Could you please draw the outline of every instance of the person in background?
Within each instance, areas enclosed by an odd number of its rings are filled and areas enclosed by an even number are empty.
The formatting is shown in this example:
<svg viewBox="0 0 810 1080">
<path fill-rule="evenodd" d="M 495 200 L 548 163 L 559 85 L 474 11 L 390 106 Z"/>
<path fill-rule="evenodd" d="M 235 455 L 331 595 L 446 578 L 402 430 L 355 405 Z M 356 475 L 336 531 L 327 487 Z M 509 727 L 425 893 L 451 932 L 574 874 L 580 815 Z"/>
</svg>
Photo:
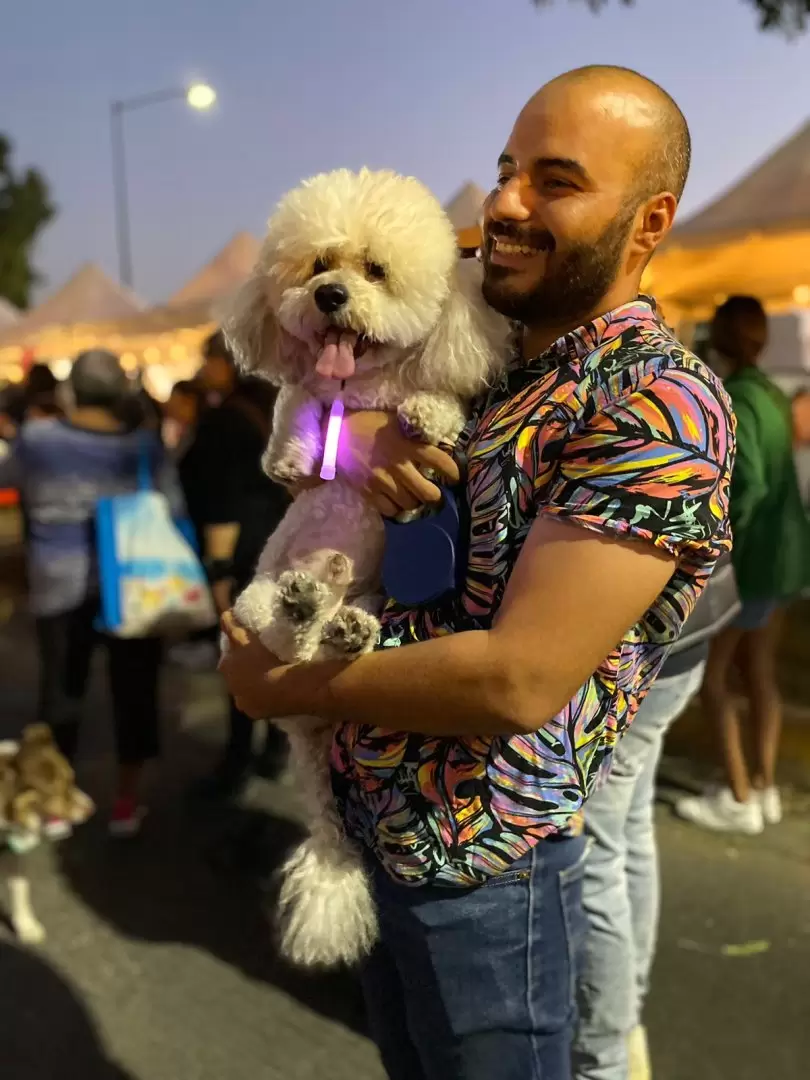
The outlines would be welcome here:
<svg viewBox="0 0 810 1080">
<path fill-rule="evenodd" d="M 59 382 L 53 374 L 48 365 L 44 363 L 36 363 L 30 368 L 24 384 L 24 392 L 25 420 L 39 419 L 62 414 L 62 409 L 59 399 Z"/>
<path fill-rule="evenodd" d="M 11 439 L 26 420 L 58 415 L 62 412 L 58 393 L 59 383 L 46 363 L 36 363 L 31 366 L 22 383 L 7 387 L 3 392 L 0 414 L 2 418 L 0 429 L 3 438 Z"/>
<path fill-rule="evenodd" d="M 194 380 L 181 380 L 175 383 L 163 408 L 164 424 L 164 443 L 172 449 L 181 472 L 182 483 L 182 470 L 181 463 L 195 435 L 197 426 L 206 407 L 205 393 L 200 383 Z"/>
<path fill-rule="evenodd" d="M 685 819 L 709 829 L 759 833 L 766 824 L 778 824 L 783 813 L 775 775 L 783 716 L 776 674 L 776 654 L 784 607 L 810 584 L 810 528 L 800 493 L 794 460 L 792 403 L 757 365 L 768 338 L 767 317 L 759 300 L 748 296 L 732 296 L 716 310 L 711 329 L 711 345 L 726 373 L 725 386 L 731 398 L 737 422 L 737 456 L 731 482 L 730 513 L 734 540 L 732 553 L 743 609 L 735 623 L 712 641 L 702 692 L 704 710 L 717 727 L 726 785 L 704 795 L 683 797 L 675 807 Z M 729 682 L 735 667 L 740 677 L 754 734 L 754 757 L 750 772 L 745 755 L 739 714 Z"/>
<path fill-rule="evenodd" d="M 205 393 L 201 385 L 193 380 L 181 380 L 174 385 L 168 398 L 163 407 L 162 431 L 164 444 L 170 452 L 177 468 L 186 503 L 193 502 L 196 489 L 194 485 L 195 468 L 192 461 L 189 468 L 188 451 L 194 442 L 198 425 L 206 407 Z M 219 630 L 214 627 L 192 633 L 186 640 L 177 643 L 168 650 L 167 659 L 172 663 L 192 671 L 212 669 L 219 652 L 218 640 Z M 200 522 L 192 522 L 197 550 L 202 551 L 203 538 L 200 534 L 202 527 Z"/>
<path fill-rule="evenodd" d="M 290 499 L 286 491 L 263 473 L 260 461 L 270 434 L 274 392 L 267 382 L 241 377 L 221 333 L 216 333 L 205 343 L 204 363 L 197 378 L 209 402 L 182 461 L 181 474 L 191 518 L 198 532 L 217 607 L 222 613 L 229 608 L 236 594 L 249 582 L 266 540 L 281 519 Z M 276 773 L 284 756 L 285 739 L 274 725 L 268 726 L 264 748 L 258 762 L 253 761 L 253 724 L 231 701 L 228 742 L 213 774 L 194 787 L 198 796 L 231 798 L 241 791 L 252 770 L 268 776 Z"/>
<path fill-rule="evenodd" d="M 656 947 L 660 908 L 660 884 L 654 816 L 655 779 L 666 733 L 700 689 L 711 639 L 731 623 L 741 608 L 730 555 L 723 556 L 631 725 L 616 748 L 612 769 L 606 780 L 586 804 L 585 827 L 591 842 L 586 860 L 583 899 L 589 927 L 579 980 L 580 1023 L 575 1044 L 574 1080 L 649 1080 L 651 1069 L 645 1029 L 641 1022 Z"/>
<path fill-rule="evenodd" d="M 52 727 L 59 749 L 71 761 L 76 755 L 92 654 L 102 640 L 107 646 L 118 769 L 117 790 L 109 829 L 115 835 L 133 835 L 140 827 L 139 783 L 145 763 L 159 754 L 158 682 L 162 644 L 157 638 L 123 639 L 98 635 L 94 626 L 99 607 L 99 583 L 93 532 L 95 510 L 99 497 L 136 490 L 139 457 L 148 452 L 156 487 L 168 496 L 174 514 L 182 515 L 182 497 L 175 472 L 154 433 L 127 429 L 120 416 L 130 390 L 127 378 L 116 356 L 96 349 L 77 357 L 68 380 L 73 401 L 65 417 L 31 420 L 21 428 L 10 458 L 3 464 L 4 480 L 20 489 L 28 512 L 27 559 L 30 609 L 35 618 L 40 667 L 38 719 Z"/>
</svg>

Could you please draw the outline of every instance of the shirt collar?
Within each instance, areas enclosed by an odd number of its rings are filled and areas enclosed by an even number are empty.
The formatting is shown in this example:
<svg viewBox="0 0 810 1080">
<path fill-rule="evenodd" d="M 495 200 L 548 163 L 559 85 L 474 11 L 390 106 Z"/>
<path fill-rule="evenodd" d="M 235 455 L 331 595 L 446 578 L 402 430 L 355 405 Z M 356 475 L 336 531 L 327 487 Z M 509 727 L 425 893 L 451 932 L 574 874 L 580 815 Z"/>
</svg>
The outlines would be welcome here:
<svg viewBox="0 0 810 1080">
<path fill-rule="evenodd" d="M 563 335 L 540 355 L 527 359 L 520 358 L 519 343 L 517 357 L 521 366 L 530 365 L 582 361 L 607 341 L 615 338 L 631 324 L 645 323 L 660 326 L 660 320 L 655 301 L 650 297 L 641 294 L 638 298 L 597 317 L 593 321 Z"/>
</svg>

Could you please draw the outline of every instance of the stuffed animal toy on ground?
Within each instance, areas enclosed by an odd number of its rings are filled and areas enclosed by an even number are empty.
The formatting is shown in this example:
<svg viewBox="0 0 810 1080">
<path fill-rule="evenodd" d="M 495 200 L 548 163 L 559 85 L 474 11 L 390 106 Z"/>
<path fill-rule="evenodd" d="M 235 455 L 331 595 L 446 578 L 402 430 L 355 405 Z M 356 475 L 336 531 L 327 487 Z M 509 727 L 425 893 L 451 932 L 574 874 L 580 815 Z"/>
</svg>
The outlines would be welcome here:
<svg viewBox="0 0 810 1080">
<path fill-rule="evenodd" d="M 326 420 L 337 397 L 350 409 L 396 410 L 407 434 L 431 444 L 452 447 L 465 423 L 469 402 L 495 378 L 505 362 L 508 325 L 483 302 L 479 264 L 459 261 L 454 230 L 437 201 L 420 182 L 390 172 L 340 171 L 315 177 L 285 196 L 271 220 L 257 267 L 223 319 L 226 335 L 241 365 L 280 385 L 271 440 L 263 464 L 270 477 L 287 484 L 318 475 L 324 461 Z M 299 494 L 264 549 L 254 579 L 233 605 L 236 618 L 285 663 L 331 657 L 354 658 L 374 648 L 378 635 L 384 528 L 381 516 L 337 474 L 337 478 Z M 289 736 L 297 781 L 304 795 L 311 834 L 282 869 L 282 952 L 297 964 L 326 966 L 355 961 L 371 949 L 377 934 L 376 915 L 359 851 L 344 835 L 332 797 L 328 759 L 332 732 L 323 721 L 298 717 L 279 724 Z"/>
<path fill-rule="evenodd" d="M 94 811 L 93 801 L 76 787 L 74 771 L 54 743 L 51 731 L 46 725 L 34 724 L 24 729 L 21 742 L 0 742 L 0 841 L 8 848 L 4 858 L 12 864 L 6 874 L 9 890 L 11 924 L 19 939 L 26 944 L 38 944 L 45 939 L 45 930 L 36 917 L 31 904 L 29 880 L 23 872 L 23 856 L 37 847 L 41 839 L 60 838 L 70 832 L 72 826 L 86 821 Z"/>
</svg>

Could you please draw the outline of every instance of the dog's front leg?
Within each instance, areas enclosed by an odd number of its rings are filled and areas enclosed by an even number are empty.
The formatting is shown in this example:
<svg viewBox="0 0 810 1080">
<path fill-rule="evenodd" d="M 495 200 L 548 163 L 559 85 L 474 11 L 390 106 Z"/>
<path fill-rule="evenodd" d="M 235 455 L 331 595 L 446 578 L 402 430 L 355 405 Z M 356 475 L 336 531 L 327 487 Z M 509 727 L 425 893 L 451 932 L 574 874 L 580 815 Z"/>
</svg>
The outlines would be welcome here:
<svg viewBox="0 0 810 1080">
<path fill-rule="evenodd" d="M 435 446 L 453 447 L 462 431 L 466 422 L 465 411 L 458 398 L 448 394 L 425 392 L 416 392 L 408 397 L 398 408 L 398 418 L 405 433 L 411 437 L 419 439 Z"/>
<path fill-rule="evenodd" d="M 262 459 L 262 467 L 269 477 L 283 484 L 289 484 L 313 475 L 322 457 L 323 447 L 321 430 L 323 411 L 322 403 L 300 386 L 284 386 L 280 391 L 275 405 L 272 434 Z"/>
</svg>

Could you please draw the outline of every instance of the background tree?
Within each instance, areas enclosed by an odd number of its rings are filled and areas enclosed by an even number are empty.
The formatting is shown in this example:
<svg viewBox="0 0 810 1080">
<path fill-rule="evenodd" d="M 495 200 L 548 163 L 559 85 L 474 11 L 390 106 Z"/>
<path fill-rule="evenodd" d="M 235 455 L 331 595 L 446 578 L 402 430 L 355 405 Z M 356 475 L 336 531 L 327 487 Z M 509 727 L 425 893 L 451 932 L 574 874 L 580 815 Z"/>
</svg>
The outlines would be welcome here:
<svg viewBox="0 0 810 1080">
<path fill-rule="evenodd" d="M 28 308 L 32 289 L 39 279 L 31 261 L 33 245 L 39 233 L 55 214 L 46 180 L 36 169 L 29 169 L 19 176 L 14 173 L 11 162 L 12 143 L 0 134 L 0 295 L 19 308 Z"/>
<path fill-rule="evenodd" d="M 757 10 L 761 29 L 768 30 L 776 29 L 791 34 L 804 31 L 810 23 L 810 0 L 742 0 Z M 593 11 L 598 11 L 612 0 L 583 0 Z M 551 3 L 552 0 L 532 0 L 537 7 Z M 630 7 L 635 0 L 616 0 Z"/>
</svg>

